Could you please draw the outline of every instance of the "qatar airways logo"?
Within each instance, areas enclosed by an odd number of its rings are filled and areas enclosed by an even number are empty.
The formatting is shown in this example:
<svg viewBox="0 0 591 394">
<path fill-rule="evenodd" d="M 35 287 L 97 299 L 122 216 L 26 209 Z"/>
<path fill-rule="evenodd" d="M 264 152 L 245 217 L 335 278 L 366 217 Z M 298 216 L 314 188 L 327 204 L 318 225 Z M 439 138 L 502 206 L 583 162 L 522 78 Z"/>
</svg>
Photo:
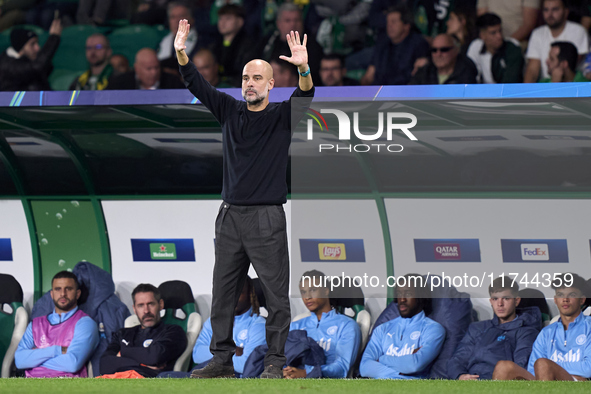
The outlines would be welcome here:
<svg viewBox="0 0 591 394">
<path fill-rule="evenodd" d="M 413 343 L 413 345 L 409 347 L 406 343 L 402 348 L 396 347 L 395 348 L 393 344 L 391 344 L 387 350 L 386 355 L 389 356 L 394 356 L 399 357 L 413 354 L 413 353 L 415 349 L 415 345 Z"/>
<path fill-rule="evenodd" d="M 392 141 L 393 133 L 396 129 L 402 131 L 410 140 L 415 141 L 419 140 L 409 130 L 417 125 L 417 119 L 415 115 L 404 112 L 378 112 L 377 117 L 377 130 L 367 131 L 361 132 L 359 124 L 359 112 L 353 112 L 353 122 L 345 111 L 334 109 L 322 109 L 318 112 L 310 108 L 307 114 L 311 118 L 307 120 L 307 140 L 313 140 L 314 120 L 319 127 L 321 131 L 329 131 L 328 126 L 323 114 L 330 114 L 336 116 L 338 123 L 338 140 L 351 142 L 353 132 L 354 137 L 362 141 L 375 141 L 381 138 L 385 130 L 387 142 Z M 323 143 L 319 145 L 319 152 L 347 152 L 351 153 L 382 152 L 398 153 L 403 151 L 403 146 L 399 144 L 379 143 L 344 144 L 345 145 Z M 397 123 L 402 119 L 406 119 L 410 121 L 405 123 Z"/>
</svg>

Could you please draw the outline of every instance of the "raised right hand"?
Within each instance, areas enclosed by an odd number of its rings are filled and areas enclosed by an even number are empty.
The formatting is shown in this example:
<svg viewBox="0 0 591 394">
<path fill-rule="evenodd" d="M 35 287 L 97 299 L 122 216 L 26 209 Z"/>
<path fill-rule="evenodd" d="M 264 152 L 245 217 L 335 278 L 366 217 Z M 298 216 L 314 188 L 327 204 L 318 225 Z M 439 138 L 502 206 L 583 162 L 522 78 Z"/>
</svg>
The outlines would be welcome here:
<svg viewBox="0 0 591 394">
<path fill-rule="evenodd" d="M 179 26 L 177 32 L 174 42 L 175 51 L 180 52 L 187 48 L 185 44 L 189 34 L 190 30 L 190 25 L 186 19 L 184 19 L 179 22 Z"/>
</svg>

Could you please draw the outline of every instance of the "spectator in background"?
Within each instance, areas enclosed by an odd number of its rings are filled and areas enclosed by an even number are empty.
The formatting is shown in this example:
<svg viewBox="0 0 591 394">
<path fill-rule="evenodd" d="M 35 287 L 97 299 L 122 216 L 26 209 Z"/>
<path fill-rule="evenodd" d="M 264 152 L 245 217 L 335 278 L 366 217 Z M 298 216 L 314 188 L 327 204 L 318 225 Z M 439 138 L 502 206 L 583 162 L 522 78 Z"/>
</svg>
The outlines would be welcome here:
<svg viewBox="0 0 591 394">
<path fill-rule="evenodd" d="M 486 13 L 493 13 L 497 15 L 501 18 L 504 37 L 508 38 L 510 37 L 520 42 L 526 42 L 537 24 L 541 0 L 478 0 L 477 7 L 477 14 L 480 16 Z"/>
<path fill-rule="evenodd" d="M 434 38 L 431 49 L 431 62 L 419 69 L 411 80 L 410 84 L 416 85 L 427 84 L 475 84 L 478 72 L 476 67 L 470 59 L 460 54 L 458 49 L 452 37 L 446 34 L 441 34 Z"/>
<path fill-rule="evenodd" d="M 112 76 L 115 77 L 126 73 L 131 71 L 127 57 L 123 55 L 119 54 L 111 55 L 110 62 L 111 67 L 112 65 L 113 71 Z"/>
<path fill-rule="evenodd" d="M 112 52 L 108 39 L 103 34 L 97 33 L 88 37 L 86 41 L 86 58 L 90 66 L 88 70 L 75 79 L 70 86 L 68 90 L 103 90 L 107 88 L 111 76 L 113 72 L 113 68 L 109 62 Z"/>
<path fill-rule="evenodd" d="M 36 4 L 37 0 L 4 0 L 0 2 L 0 32 L 1 32 L 13 26 L 21 24 L 25 21 L 26 12 Z"/>
<path fill-rule="evenodd" d="M 585 381 L 591 378 L 591 373 L 589 341 L 591 337 L 591 319 L 583 315 L 581 309 L 586 299 L 587 286 L 585 280 L 577 274 L 568 273 L 554 276 L 552 286 L 555 291 L 554 301 L 558 308 L 561 318 L 556 322 L 542 329 L 534 342 L 532 352 L 526 369 L 511 361 L 498 361 L 493 374 L 493 380 L 531 380 L 554 381 Z"/>
<path fill-rule="evenodd" d="M 496 15 L 491 13 L 487 13 L 480 16 L 477 21 L 477 26 L 479 30 L 480 38 L 473 41 L 468 50 L 468 56 L 475 64 L 478 70 L 478 82 L 483 83 L 521 83 L 523 80 L 523 72 L 524 60 L 519 42 L 512 38 L 503 39 L 502 30 L 502 20 Z"/>
<path fill-rule="evenodd" d="M 195 65 L 200 73 L 213 87 L 220 88 L 230 88 L 235 87 L 225 82 L 221 81 L 219 73 L 219 66 L 217 62 L 215 57 L 211 51 L 207 49 L 201 49 L 193 56 L 192 60 Z"/>
<path fill-rule="evenodd" d="M 548 58 L 546 61 L 549 73 L 551 77 L 546 79 L 543 79 L 539 82 L 589 82 L 583 75 L 582 71 L 577 71 L 578 52 L 575 46 L 569 42 L 561 42 L 560 41 L 552 43 Z"/>
<path fill-rule="evenodd" d="M 60 271 L 53 277 L 50 291 L 54 306 L 53 313 L 35 318 L 28 326 L 19 344 L 15 354 L 15 362 L 18 369 L 25 369 L 26 377 L 87 377 L 86 363 L 95 350 L 99 342 L 99 333 L 97 323 L 77 306 L 81 293 L 77 278 L 73 273 L 66 271 Z"/>
<path fill-rule="evenodd" d="M 573 43 L 581 57 L 589 52 L 589 43 L 588 34 L 581 25 L 567 20 L 568 14 L 568 9 L 564 0 L 543 0 L 543 16 L 546 24 L 535 29 L 531 35 L 526 55 L 527 61 L 527 65 L 524 82 L 529 83 L 537 82 L 540 78 L 545 79 L 550 77 L 547 65 L 546 60 L 550 51 L 551 44 L 556 41 L 565 41 Z"/>
<path fill-rule="evenodd" d="M 178 66 L 174 46 L 174 39 L 178 29 L 179 21 L 183 19 L 188 20 L 189 24 L 193 25 L 194 20 L 192 14 L 192 10 L 189 3 L 181 1 L 173 1 L 168 4 L 167 10 L 168 22 L 170 32 L 161 40 L 158 51 L 158 57 L 165 72 L 178 75 Z M 190 58 L 201 48 L 198 44 L 198 37 L 196 29 L 191 29 L 186 44 L 187 47 L 186 52 Z"/>
<path fill-rule="evenodd" d="M 586 29 L 584 30 L 589 31 L 591 27 L 591 9 L 590 5 L 589 0 L 569 0 L 568 3 L 569 13 L 568 20 L 581 24 Z"/>
<path fill-rule="evenodd" d="M 325 19 L 321 22 L 318 32 L 317 39 L 322 46 L 325 53 L 332 53 L 345 54 L 363 49 L 366 41 L 366 31 L 368 26 L 367 22 L 372 0 L 311 0 L 318 15 Z"/>
<path fill-rule="evenodd" d="M 161 298 L 160 291 L 154 285 L 141 283 L 132 291 L 133 309 L 141 325 L 128 328 L 122 328 L 113 335 L 111 342 L 101 358 L 100 367 L 100 374 L 113 374 L 118 372 L 135 371 L 145 377 L 156 377 L 160 372 L 172 370 L 176 361 L 187 347 L 187 339 L 184 331 L 180 326 L 173 324 L 164 324 L 161 320 L 160 312 L 164 307 L 164 302 Z"/>
<path fill-rule="evenodd" d="M 271 60 L 270 64 L 273 70 L 274 87 L 296 87 L 298 83 L 298 76 L 295 69 L 288 62 L 279 59 Z"/>
<path fill-rule="evenodd" d="M 418 379 L 427 377 L 431 364 L 439 354 L 446 336 L 446 332 L 443 326 L 427 317 L 424 310 L 431 301 L 428 297 L 428 289 L 417 285 L 412 278 L 421 276 L 414 274 L 407 274 L 405 282 L 406 286 L 397 286 L 396 294 L 398 306 L 400 316 L 375 328 L 363 354 L 359 369 L 361 376 L 379 379 Z"/>
<path fill-rule="evenodd" d="M 134 71 L 121 75 L 112 79 L 108 86 L 109 90 L 125 90 L 142 89 L 146 90 L 165 89 L 181 89 L 185 86 L 178 77 L 161 71 L 161 67 L 155 51 L 150 48 L 144 48 L 136 53 L 134 67 Z"/>
<path fill-rule="evenodd" d="M 321 367 L 321 376 L 329 378 L 346 378 L 352 366 L 356 359 L 361 341 L 361 335 L 359 327 L 353 319 L 336 311 L 331 304 L 329 296 L 330 289 L 327 285 L 327 277 L 321 271 L 314 270 L 305 272 L 300 280 L 299 288 L 302 300 L 311 315 L 291 323 L 290 330 L 305 330 L 308 337 L 313 339 L 324 351 L 326 361 Z M 288 379 L 305 378 L 314 366 L 305 365 L 305 370 L 289 366 L 283 370 L 283 376 Z"/>
<path fill-rule="evenodd" d="M 412 30 L 412 12 L 406 7 L 400 6 L 389 9 L 387 16 L 387 37 L 376 44 L 370 65 L 361 80 L 361 85 L 405 85 L 410 81 L 415 61 L 420 58 L 429 57 L 429 45 L 422 35 Z"/>
<path fill-rule="evenodd" d="M 77 14 L 77 24 L 86 24 L 100 26 L 107 24 L 109 20 L 122 19 L 129 19 L 131 15 L 131 0 L 79 0 Z"/>
<path fill-rule="evenodd" d="M 439 34 L 445 33 L 447 29 L 447 22 L 454 5 L 454 1 L 426 0 L 414 0 L 414 6 L 413 11 L 415 24 L 424 36 L 431 42 L 431 38 Z M 456 1 L 458 4 L 460 1 Z"/>
<path fill-rule="evenodd" d="M 290 51 L 286 37 L 290 31 L 299 32 L 300 37 L 304 37 L 302 12 L 298 6 L 292 3 L 284 3 L 278 8 L 276 23 L 277 29 L 272 33 L 262 40 L 263 44 L 261 52 L 261 58 L 269 62 L 274 59 L 279 59 L 280 55 L 290 56 Z M 309 65 L 313 80 L 320 81 L 319 73 L 320 61 L 323 55 L 323 50 L 317 42 L 311 35 L 307 35 L 307 49 L 309 56 Z"/>
<path fill-rule="evenodd" d="M 218 11 L 218 19 L 217 24 L 220 37 L 212 47 L 212 51 L 219 63 L 220 67 L 219 71 L 222 81 L 235 87 L 241 87 L 242 71 L 245 64 L 256 57 L 256 45 L 249 37 L 244 28 L 244 8 L 233 4 L 222 6 Z"/>
<path fill-rule="evenodd" d="M 342 57 L 338 55 L 326 55 L 321 59 L 320 72 L 320 77 L 323 86 L 355 86 L 360 85 L 358 81 L 354 79 L 346 77 L 347 71 Z"/>
<path fill-rule="evenodd" d="M 526 367 L 532 350 L 532 346 L 541 328 L 541 315 L 537 307 L 525 308 L 516 312 L 521 300 L 519 296 L 519 285 L 507 276 L 496 278 L 489 288 L 490 302 L 494 315 L 493 319 L 474 323 L 470 325 L 467 332 L 455 351 L 448 363 L 448 375 L 450 379 L 468 380 L 491 379 L 496 365 L 500 360 L 509 360 L 524 368 Z"/>
<path fill-rule="evenodd" d="M 161 25 L 166 24 L 166 7 L 169 0 L 140 0 L 136 10 L 131 17 L 130 23 L 134 24 Z"/>
<path fill-rule="evenodd" d="M 475 15 L 471 7 L 456 7 L 450 14 L 447 23 L 447 33 L 455 38 L 460 44 L 460 53 L 466 55 L 468 48 L 473 40 L 476 38 Z"/>
<path fill-rule="evenodd" d="M 59 46 L 62 29 L 60 20 L 54 20 L 49 31 L 49 37 L 43 47 L 40 49 L 37 36 L 33 31 L 20 28 L 16 28 L 11 31 L 10 38 L 11 46 L 0 57 L 0 90 L 4 91 L 51 90 L 50 86 L 48 82 L 48 77 L 52 70 L 52 59 Z"/>
<path fill-rule="evenodd" d="M 70 26 L 75 23 L 78 6 L 78 0 L 56 0 L 52 1 L 37 1 L 37 5 L 26 13 L 26 23 L 32 25 L 37 25 L 41 27 L 45 30 L 49 29 L 53 20 L 56 15 L 56 11 L 64 27 Z"/>
<path fill-rule="evenodd" d="M 259 313 L 259 304 L 251 278 L 247 277 L 234 312 L 233 338 L 236 345 L 236 352 L 232 358 L 235 373 L 239 376 L 243 373 L 246 361 L 254 349 L 258 346 L 266 344 L 265 335 L 265 318 L 261 317 Z M 208 319 L 204 324 L 195 345 L 193 349 L 193 361 L 197 364 L 201 364 L 206 363 L 214 357 L 210 350 L 212 334 L 211 319 Z"/>
</svg>

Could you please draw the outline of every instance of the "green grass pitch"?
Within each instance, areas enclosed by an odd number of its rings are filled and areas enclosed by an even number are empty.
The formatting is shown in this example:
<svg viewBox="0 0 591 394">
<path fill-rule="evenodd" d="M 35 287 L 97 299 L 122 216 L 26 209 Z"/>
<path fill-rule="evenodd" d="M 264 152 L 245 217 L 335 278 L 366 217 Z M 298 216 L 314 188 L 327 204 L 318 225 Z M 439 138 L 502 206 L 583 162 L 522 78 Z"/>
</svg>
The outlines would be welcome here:
<svg viewBox="0 0 591 394">
<path fill-rule="evenodd" d="M 167 393 L 179 394 L 188 393 L 195 394 L 216 393 L 223 394 L 229 393 L 244 394 L 284 394 L 288 393 L 311 394 L 351 394 L 378 393 L 439 394 L 471 393 L 484 394 L 492 393 L 563 394 L 589 393 L 591 386 L 585 382 L 527 382 L 467 381 L 434 381 L 430 380 L 410 381 L 393 381 L 360 379 L 352 380 L 267 380 L 249 379 L 245 380 L 229 379 L 198 380 L 194 379 L 146 379 L 124 380 L 80 379 L 34 379 L 13 378 L 9 379 L 0 379 L 0 393 L 45 394 L 53 394 L 64 393 L 71 394 L 104 393 L 113 394 L 117 393 L 134 394 Z"/>
</svg>

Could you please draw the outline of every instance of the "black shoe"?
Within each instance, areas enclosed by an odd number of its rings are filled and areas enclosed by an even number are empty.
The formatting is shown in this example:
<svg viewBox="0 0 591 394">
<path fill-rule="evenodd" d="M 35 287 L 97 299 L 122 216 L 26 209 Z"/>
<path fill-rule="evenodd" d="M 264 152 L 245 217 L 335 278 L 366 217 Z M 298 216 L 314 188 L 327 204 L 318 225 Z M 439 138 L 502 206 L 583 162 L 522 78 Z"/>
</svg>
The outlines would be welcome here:
<svg viewBox="0 0 591 394">
<path fill-rule="evenodd" d="M 281 368 L 276 366 L 271 365 L 267 365 L 261 374 L 260 377 L 262 379 L 282 379 L 283 377 L 283 373 Z"/>
<path fill-rule="evenodd" d="M 228 366 L 220 364 L 213 362 L 209 362 L 204 368 L 198 369 L 193 371 L 190 376 L 192 378 L 234 378 L 235 376 L 233 365 Z"/>
</svg>

